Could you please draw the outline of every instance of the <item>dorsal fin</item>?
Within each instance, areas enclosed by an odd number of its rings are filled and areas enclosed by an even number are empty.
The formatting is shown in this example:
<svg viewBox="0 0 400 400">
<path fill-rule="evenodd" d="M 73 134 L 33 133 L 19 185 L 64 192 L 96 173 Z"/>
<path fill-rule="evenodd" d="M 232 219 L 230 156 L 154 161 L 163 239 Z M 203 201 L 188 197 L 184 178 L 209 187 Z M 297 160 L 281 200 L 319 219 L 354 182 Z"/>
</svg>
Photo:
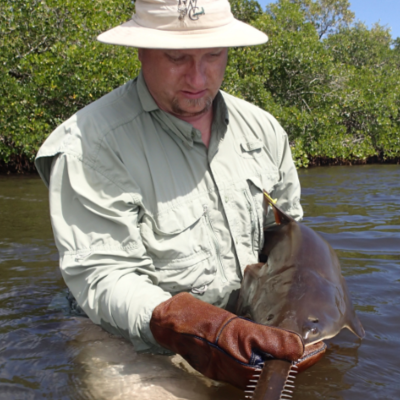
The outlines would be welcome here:
<svg viewBox="0 0 400 400">
<path fill-rule="evenodd" d="M 266 203 L 267 206 L 271 206 L 273 210 L 276 224 L 279 225 L 283 223 L 287 223 L 293 221 L 295 221 L 292 217 L 284 212 L 275 204 L 277 200 L 272 199 L 270 195 L 264 190 L 263 191 L 264 195 L 264 199 Z"/>
</svg>

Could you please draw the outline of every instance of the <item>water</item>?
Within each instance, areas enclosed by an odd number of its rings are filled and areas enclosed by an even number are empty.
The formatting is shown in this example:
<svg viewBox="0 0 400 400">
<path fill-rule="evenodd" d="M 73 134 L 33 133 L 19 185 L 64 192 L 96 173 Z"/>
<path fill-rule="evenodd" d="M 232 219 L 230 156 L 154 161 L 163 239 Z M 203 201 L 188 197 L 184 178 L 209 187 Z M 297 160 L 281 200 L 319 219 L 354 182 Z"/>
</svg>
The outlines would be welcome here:
<svg viewBox="0 0 400 400">
<path fill-rule="evenodd" d="M 108 399 L 117 400 L 134 399 L 242 400 L 244 396 L 241 392 L 225 384 L 217 384 L 198 375 L 180 358 L 136 354 L 129 343 L 106 333 L 86 319 L 69 315 L 64 297 L 65 287 L 57 267 L 57 252 L 54 246 L 48 212 L 47 190 L 39 179 L 34 177 L 0 177 L 0 399 Z M 400 397 L 400 166 L 358 166 L 354 167 L 328 167 L 299 171 L 303 189 L 302 201 L 306 214 L 305 223 L 323 234 L 337 251 L 358 315 L 368 333 L 362 342 L 346 330 L 328 342 L 328 351 L 320 363 L 298 376 L 293 400 L 340 399 L 352 400 L 393 399 Z"/>
</svg>

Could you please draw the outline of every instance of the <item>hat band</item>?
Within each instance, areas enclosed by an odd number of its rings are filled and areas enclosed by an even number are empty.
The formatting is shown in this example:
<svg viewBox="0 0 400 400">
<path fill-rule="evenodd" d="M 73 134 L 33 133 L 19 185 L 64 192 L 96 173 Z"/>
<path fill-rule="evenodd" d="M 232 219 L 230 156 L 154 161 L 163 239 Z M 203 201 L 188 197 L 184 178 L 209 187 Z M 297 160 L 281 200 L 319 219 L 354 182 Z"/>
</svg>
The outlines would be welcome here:
<svg viewBox="0 0 400 400">
<path fill-rule="evenodd" d="M 143 2 L 136 2 L 136 12 L 131 18 L 139 25 L 146 28 L 171 31 L 180 31 L 199 30 L 222 27 L 232 22 L 234 18 L 231 12 L 229 2 L 224 2 L 222 8 L 220 2 L 203 2 L 200 7 L 197 0 L 181 0 L 174 6 L 165 5 L 154 8 L 154 4 Z"/>
</svg>

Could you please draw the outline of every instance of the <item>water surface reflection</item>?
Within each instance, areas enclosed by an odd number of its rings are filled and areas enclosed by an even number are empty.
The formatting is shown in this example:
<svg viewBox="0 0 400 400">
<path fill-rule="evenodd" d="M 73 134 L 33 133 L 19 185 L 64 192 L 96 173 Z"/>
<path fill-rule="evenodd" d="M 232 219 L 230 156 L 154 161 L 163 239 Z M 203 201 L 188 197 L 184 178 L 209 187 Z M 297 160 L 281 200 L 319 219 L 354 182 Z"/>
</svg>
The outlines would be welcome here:
<svg viewBox="0 0 400 400">
<path fill-rule="evenodd" d="M 186 399 L 190 400 L 205 399 L 243 399 L 243 394 L 227 385 L 214 383 L 195 374 L 179 357 L 166 357 L 135 354 L 130 344 L 103 331 L 88 320 L 69 316 L 64 298 L 65 288 L 57 267 L 57 254 L 53 241 L 48 214 L 47 190 L 38 178 L 32 177 L 0 177 L 0 399 L 31 399 L 43 397 L 57 399 Z M 365 340 L 361 342 L 346 330 L 328 342 L 328 350 L 324 359 L 297 379 L 294 400 L 331 399 L 395 399 L 400 397 L 400 334 L 398 330 L 400 319 L 400 166 L 361 166 L 350 167 L 316 168 L 300 172 L 303 189 L 302 201 L 306 214 L 305 223 L 323 234 L 337 251 L 359 316 L 367 332 Z"/>
</svg>

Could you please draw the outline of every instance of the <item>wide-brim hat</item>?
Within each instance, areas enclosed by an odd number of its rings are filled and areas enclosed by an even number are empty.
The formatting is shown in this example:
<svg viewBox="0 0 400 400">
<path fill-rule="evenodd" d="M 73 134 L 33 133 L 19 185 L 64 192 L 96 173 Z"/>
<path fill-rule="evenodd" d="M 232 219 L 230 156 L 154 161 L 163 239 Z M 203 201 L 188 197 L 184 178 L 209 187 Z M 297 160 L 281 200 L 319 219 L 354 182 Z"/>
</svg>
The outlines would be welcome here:
<svg viewBox="0 0 400 400">
<path fill-rule="evenodd" d="M 139 48 L 166 49 L 186 49 L 247 46 L 261 44 L 267 42 L 268 36 L 255 28 L 234 18 L 228 0 L 137 0 L 135 6 L 136 11 L 131 20 L 107 31 L 99 35 L 97 39 L 104 43 L 128 46 Z"/>
</svg>

